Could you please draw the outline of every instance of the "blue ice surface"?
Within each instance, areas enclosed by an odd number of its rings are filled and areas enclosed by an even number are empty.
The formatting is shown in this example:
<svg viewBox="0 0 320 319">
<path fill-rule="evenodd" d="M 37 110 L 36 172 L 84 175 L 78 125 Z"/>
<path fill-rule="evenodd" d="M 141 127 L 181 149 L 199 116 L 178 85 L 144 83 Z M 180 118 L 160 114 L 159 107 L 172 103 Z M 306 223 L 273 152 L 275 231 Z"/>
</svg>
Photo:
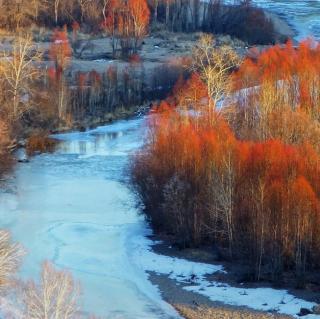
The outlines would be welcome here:
<svg viewBox="0 0 320 319">
<path fill-rule="evenodd" d="M 276 13 L 282 16 L 293 28 L 297 34 L 295 40 L 299 41 L 306 38 L 311 37 L 320 40 L 320 0 L 253 0 L 253 3 L 272 12 Z"/>
<path fill-rule="evenodd" d="M 23 243 L 28 253 L 24 261 L 20 274 L 23 279 L 39 278 L 40 267 L 43 260 L 51 260 L 58 268 L 69 269 L 80 283 L 82 288 L 81 304 L 86 312 L 110 318 L 147 318 L 179 318 L 175 311 L 161 299 L 158 289 L 149 282 L 147 273 L 133 261 L 130 243 L 136 236 L 142 236 L 151 233 L 136 206 L 136 200 L 130 189 L 123 181 L 129 156 L 143 143 L 144 129 L 143 119 L 132 119 L 97 128 L 83 133 L 78 132 L 55 135 L 61 141 L 55 154 L 43 154 L 35 157 L 28 163 L 19 164 L 14 174 L 13 191 L 0 194 L 0 212 L 1 228 L 8 228 L 16 241 Z"/>
</svg>

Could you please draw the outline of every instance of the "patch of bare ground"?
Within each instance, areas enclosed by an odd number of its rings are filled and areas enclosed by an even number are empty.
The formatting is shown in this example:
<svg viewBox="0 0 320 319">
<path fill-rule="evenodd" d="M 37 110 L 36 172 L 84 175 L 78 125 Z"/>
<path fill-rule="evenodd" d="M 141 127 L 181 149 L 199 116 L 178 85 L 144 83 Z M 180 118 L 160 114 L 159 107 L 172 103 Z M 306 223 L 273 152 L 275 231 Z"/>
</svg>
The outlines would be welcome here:
<svg viewBox="0 0 320 319">
<path fill-rule="evenodd" d="M 292 275 L 286 274 L 281 282 L 274 283 L 266 279 L 264 281 L 258 282 L 251 280 L 249 275 L 250 273 L 249 267 L 240 261 L 236 262 L 227 261 L 223 259 L 217 250 L 209 247 L 192 248 L 180 249 L 170 243 L 170 238 L 163 236 L 151 236 L 151 239 L 155 240 L 159 243 L 153 246 L 153 251 L 159 254 L 185 259 L 191 261 L 212 264 L 218 264 L 223 266 L 227 273 L 219 272 L 206 276 L 207 280 L 229 285 L 233 287 L 252 288 L 264 288 L 268 287 L 276 289 L 285 289 L 298 298 L 313 302 L 320 303 L 319 295 L 320 287 L 317 285 L 309 284 L 303 289 L 296 289 L 294 279 Z M 183 289 L 184 285 L 163 275 L 150 272 L 150 279 L 152 283 L 158 286 L 164 299 L 169 303 L 175 306 L 187 319 L 200 318 L 212 318 L 216 319 L 223 318 L 263 318 L 291 318 L 293 317 L 276 314 L 270 308 L 270 313 L 254 311 L 245 307 L 235 307 L 212 301 L 208 298 L 197 293 Z"/>
<path fill-rule="evenodd" d="M 261 312 L 249 309 L 245 307 L 241 307 L 226 305 L 219 302 L 213 302 L 208 298 L 197 293 L 183 289 L 184 285 L 173 280 L 164 275 L 162 275 L 151 272 L 149 274 L 149 278 L 153 284 L 159 287 L 163 299 L 172 305 L 185 319 L 249 319 L 253 318 L 262 319 L 291 319 L 294 317 L 272 313 Z"/>
<path fill-rule="evenodd" d="M 219 272 L 207 276 L 209 280 L 221 282 L 229 284 L 235 287 L 254 288 L 265 287 L 269 287 L 277 289 L 286 289 L 295 296 L 302 299 L 313 302 L 320 303 L 320 287 L 318 283 L 320 280 L 320 274 L 317 273 L 307 274 L 307 283 L 304 289 L 296 289 L 297 284 L 294 275 L 289 273 L 284 273 L 283 278 L 276 282 L 272 282 L 268 273 L 262 273 L 262 278 L 260 282 L 257 282 L 252 279 L 250 275 L 250 269 L 248 265 L 240 260 L 236 262 L 227 260 L 224 256 L 223 251 L 209 247 L 187 248 L 181 249 L 171 244 L 171 239 L 167 236 L 162 235 L 160 236 L 154 236 L 155 241 L 160 239 L 158 244 L 153 246 L 153 250 L 157 253 L 173 257 L 183 258 L 191 261 L 212 264 L 218 264 L 223 266 L 227 273 Z"/>
<path fill-rule="evenodd" d="M 184 305 L 174 305 L 178 312 L 187 319 L 273 319 L 271 318 L 278 319 L 284 319 L 293 318 L 287 316 L 275 314 L 271 314 L 267 313 L 267 314 L 256 312 L 252 312 L 244 310 L 228 309 L 229 308 L 217 307 L 214 308 L 210 307 L 192 307 Z"/>
</svg>

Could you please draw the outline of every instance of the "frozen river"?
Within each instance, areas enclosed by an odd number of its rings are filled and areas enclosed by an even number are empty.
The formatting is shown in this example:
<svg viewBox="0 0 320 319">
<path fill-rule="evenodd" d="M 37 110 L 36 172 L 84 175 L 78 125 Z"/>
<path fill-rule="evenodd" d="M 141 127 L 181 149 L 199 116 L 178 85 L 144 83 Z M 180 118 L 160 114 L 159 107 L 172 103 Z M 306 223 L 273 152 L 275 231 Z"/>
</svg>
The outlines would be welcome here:
<svg viewBox="0 0 320 319">
<path fill-rule="evenodd" d="M 41 263 L 44 259 L 50 259 L 57 267 L 70 269 L 76 278 L 81 282 L 83 293 L 83 304 L 86 311 L 112 318 L 176 318 L 177 316 L 171 307 L 162 301 L 157 290 L 148 280 L 140 260 L 139 254 L 152 259 L 152 255 L 147 256 L 148 242 L 143 236 L 149 232 L 142 217 L 138 214 L 132 194 L 123 181 L 124 173 L 129 154 L 141 144 L 143 126 L 140 120 L 130 120 L 98 128 L 89 132 L 64 134 L 57 136 L 62 142 L 56 153 L 33 157 L 30 163 L 19 164 L 14 174 L 11 191 L 0 196 L 0 212 L 1 228 L 10 229 L 15 240 L 22 242 L 28 252 L 20 274 L 25 278 L 38 277 Z"/>
<path fill-rule="evenodd" d="M 307 37 L 312 36 L 320 40 L 320 0 L 253 0 L 253 2 L 262 7 L 274 12 L 281 14 L 294 28 L 298 32 L 296 39 L 300 40 Z"/>
</svg>

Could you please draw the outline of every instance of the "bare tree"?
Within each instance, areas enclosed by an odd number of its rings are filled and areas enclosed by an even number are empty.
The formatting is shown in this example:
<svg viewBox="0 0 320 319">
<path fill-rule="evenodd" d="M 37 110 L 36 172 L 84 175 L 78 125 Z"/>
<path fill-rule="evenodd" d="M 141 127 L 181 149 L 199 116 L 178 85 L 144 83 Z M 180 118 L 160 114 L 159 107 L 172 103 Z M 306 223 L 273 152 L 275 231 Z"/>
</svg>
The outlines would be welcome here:
<svg viewBox="0 0 320 319">
<path fill-rule="evenodd" d="M 202 36 L 196 45 L 193 49 L 193 63 L 192 67 L 194 71 L 198 72 L 203 80 L 207 84 L 209 99 L 209 106 L 210 110 L 216 107 L 217 103 L 222 100 L 222 99 L 228 91 L 231 85 L 230 76 L 231 71 L 240 63 L 240 59 L 234 50 L 230 46 L 215 47 L 215 42 L 212 35 L 207 34 Z"/>
<path fill-rule="evenodd" d="M 159 0 L 153 0 L 153 7 L 154 11 L 153 18 L 155 23 L 157 23 L 158 19 L 158 14 Z"/>
<path fill-rule="evenodd" d="M 107 22 L 107 16 L 106 12 L 109 5 L 110 0 L 102 0 L 102 12 L 104 24 L 108 23 Z"/>
<path fill-rule="evenodd" d="M 55 21 L 56 25 L 58 24 L 59 12 L 60 0 L 54 0 L 54 7 Z"/>
<path fill-rule="evenodd" d="M 75 283 L 70 273 L 56 270 L 49 262 L 45 262 L 42 268 L 41 279 L 39 285 L 32 281 L 27 284 L 23 292 L 24 296 L 25 312 L 26 310 L 25 318 L 32 319 L 71 319 L 75 318 L 78 310 L 78 306 L 77 304 L 80 293 L 79 285 Z"/>
<path fill-rule="evenodd" d="M 88 6 L 92 5 L 92 0 L 77 0 L 78 3 L 80 7 L 80 15 L 81 13 L 80 19 L 81 23 L 83 23 L 86 10 Z M 103 0 L 105 1 L 107 0 Z"/>
<path fill-rule="evenodd" d="M 170 8 L 171 0 L 167 0 L 165 1 L 166 9 L 166 13 L 165 17 L 166 16 L 165 20 L 167 27 L 169 26 L 170 14 Z"/>
<path fill-rule="evenodd" d="M 23 35 L 20 35 L 16 37 L 11 50 L 2 52 L 2 58 L 0 62 L 0 73 L 2 77 L 8 93 L 11 106 L 10 106 L 13 117 L 17 118 L 23 114 L 30 106 L 30 100 L 32 92 L 30 82 L 38 76 L 40 71 L 36 66 L 35 63 L 40 60 L 41 54 L 37 47 L 34 45 L 31 34 Z"/>
<path fill-rule="evenodd" d="M 22 257 L 24 254 L 22 247 L 18 244 L 11 242 L 10 234 L 6 231 L 0 229 L 0 286 L 7 285 L 10 283 L 11 276 L 15 273 L 20 265 Z"/>
</svg>

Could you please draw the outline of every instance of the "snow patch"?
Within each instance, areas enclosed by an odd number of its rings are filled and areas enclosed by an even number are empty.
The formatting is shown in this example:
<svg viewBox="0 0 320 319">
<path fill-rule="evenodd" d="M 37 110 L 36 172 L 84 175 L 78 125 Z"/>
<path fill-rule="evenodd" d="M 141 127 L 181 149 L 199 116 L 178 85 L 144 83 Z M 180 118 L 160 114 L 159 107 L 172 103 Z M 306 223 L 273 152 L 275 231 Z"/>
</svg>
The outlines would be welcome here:
<svg viewBox="0 0 320 319">
<path fill-rule="evenodd" d="M 233 287 L 226 283 L 207 280 L 207 275 L 213 274 L 219 272 L 224 272 L 222 265 L 216 265 L 194 262 L 179 258 L 171 257 L 157 254 L 152 251 L 152 246 L 156 243 L 144 237 L 134 238 L 133 248 L 134 252 L 134 262 L 146 271 L 152 271 L 158 274 L 167 275 L 171 279 L 175 280 L 179 283 L 183 283 L 185 290 L 198 293 L 207 297 L 211 300 L 235 306 L 246 306 L 252 309 L 270 312 L 276 312 L 289 315 L 297 316 L 301 308 L 311 309 L 316 304 L 295 297 L 286 290 L 281 290 L 270 288 L 243 288 Z M 318 315 L 303 316 L 308 319 L 316 318 L 320 318 Z"/>
</svg>

